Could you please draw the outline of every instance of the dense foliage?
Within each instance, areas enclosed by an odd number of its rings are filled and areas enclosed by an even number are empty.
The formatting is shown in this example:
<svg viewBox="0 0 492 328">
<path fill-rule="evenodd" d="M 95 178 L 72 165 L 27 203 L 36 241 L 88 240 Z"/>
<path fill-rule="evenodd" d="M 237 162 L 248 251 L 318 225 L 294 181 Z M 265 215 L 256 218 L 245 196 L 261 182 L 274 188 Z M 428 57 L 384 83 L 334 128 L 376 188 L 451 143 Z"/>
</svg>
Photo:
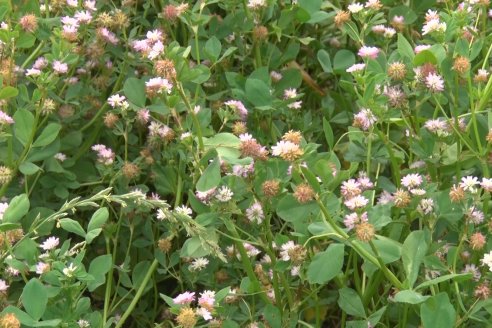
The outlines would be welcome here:
<svg viewBox="0 0 492 328">
<path fill-rule="evenodd" d="M 488 0 L 441 1 L 429 0 L 369 0 L 364 2 L 313 0 L 207 0 L 178 2 L 167 0 L 0 0 L 0 328 L 37 327 L 331 327 L 488 327 L 491 321 L 492 238 L 491 201 L 492 130 L 490 57 L 492 49 L 492 11 Z"/>
</svg>

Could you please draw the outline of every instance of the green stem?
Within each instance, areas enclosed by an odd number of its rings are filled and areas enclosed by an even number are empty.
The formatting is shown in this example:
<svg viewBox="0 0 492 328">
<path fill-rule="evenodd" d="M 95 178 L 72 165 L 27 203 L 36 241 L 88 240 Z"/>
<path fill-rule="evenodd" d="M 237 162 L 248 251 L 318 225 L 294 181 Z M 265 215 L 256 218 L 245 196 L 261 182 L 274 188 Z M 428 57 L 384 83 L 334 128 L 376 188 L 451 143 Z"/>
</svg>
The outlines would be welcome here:
<svg viewBox="0 0 492 328">
<path fill-rule="evenodd" d="M 127 319 L 133 311 L 135 307 L 143 293 L 147 284 L 151 278 L 158 265 L 158 263 L 157 259 L 154 259 L 141 284 L 135 296 L 129 306 L 120 319 L 115 327 L 116 328 L 121 328 Z"/>
<path fill-rule="evenodd" d="M 188 99 L 181 84 L 182 83 L 176 83 L 176 88 L 178 91 L 189 112 L 192 116 L 193 121 L 196 129 L 198 140 L 199 148 L 200 152 L 204 150 L 203 136 L 201 128 L 200 123 L 197 116 Z"/>
<path fill-rule="evenodd" d="M 377 252 L 373 250 L 376 256 L 376 257 L 373 256 L 363 248 L 358 245 L 351 240 L 349 238 L 348 234 L 344 231 L 336 224 L 326 208 L 318 197 L 317 202 L 322 212 L 322 216 L 327 224 L 345 239 L 346 242 L 361 256 L 377 266 L 382 270 L 384 274 L 391 282 L 395 287 L 401 290 L 403 289 L 403 285 L 394 274 L 390 271 L 388 269 Z"/>
</svg>

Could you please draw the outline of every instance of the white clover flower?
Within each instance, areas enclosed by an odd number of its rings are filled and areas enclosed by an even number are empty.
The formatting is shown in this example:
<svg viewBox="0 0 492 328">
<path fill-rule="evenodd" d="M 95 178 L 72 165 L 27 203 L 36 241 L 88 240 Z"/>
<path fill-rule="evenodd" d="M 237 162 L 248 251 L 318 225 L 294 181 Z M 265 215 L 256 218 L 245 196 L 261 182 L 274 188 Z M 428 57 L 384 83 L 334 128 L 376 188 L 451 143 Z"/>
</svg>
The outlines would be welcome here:
<svg viewBox="0 0 492 328">
<path fill-rule="evenodd" d="M 180 206 L 179 205 L 176 209 L 175 207 L 175 213 L 177 214 L 191 216 L 193 212 L 192 213 L 192 209 L 184 205 Z"/>
<path fill-rule="evenodd" d="M 215 194 L 216 199 L 220 201 L 221 202 L 227 202 L 231 200 L 234 194 L 233 193 L 231 190 L 231 189 L 226 186 L 222 186 L 217 192 L 216 196 Z"/>
<path fill-rule="evenodd" d="M 260 203 L 258 202 L 254 202 L 246 211 L 246 215 L 247 219 L 251 222 L 255 222 L 260 225 L 264 218 L 264 213 Z"/>
<path fill-rule="evenodd" d="M 189 270 L 192 271 L 200 271 L 205 268 L 209 264 L 209 260 L 203 257 L 202 257 L 195 259 L 189 267 Z"/>
<path fill-rule="evenodd" d="M 0 279 L 0 292 L 4 292 L 8 290 L 9 286 L 4 280 Z"/>
<path fill-rule="evenodd" d="M 467 177 L 462 177 L 460 184 L 460 185 L 465 191 L 469 191 L 471 193 L 476 193 L 477 191 L 476 185 L 480 184 L 479 183 L 478 178 L 473 176 L 465 176 Z"/>
<path fill-rule="evenodd" d="M 353 3 L 349 5 L 348 5 L 347 9 L 352 13 L 357 13 L 363 10 L 364 6 L 360 3 L 356 2 L 358 3 Z"/>
<path fill-rule="evenodd" d="M 90 323 L 86 320 L 81 319 L 77 321 L 77 323 L 79 327 L 80 328 L 86 328 L 90 327 Z"/>
<path fill-rule="evenodd" d="M 44 243 L 39 246 L 44 250 L 47 251 L 51 250 L 55 248 L 59 245 L 59 238 L 55 237 L 49 237 Z"/>
<path fill-rule="evenodd" d="M 488 253 L 484 254 L 484 256 L 481 260 L 481 261 L 483 265 L 487 265 L 489 267 L 489 271 L 491 271 L 492 273 L 492 251 L 491 251 Z"/>
<path fill-rule="evenodd" d="M 63 274 L 69 278 L 73 277 L 73 275 L 75 272 L 77 268 L 78 267 L 73 265 L 75 264 L 71 263 L 70 264 L 70 265 L 62 270 Z"/>
<path fill-rule="evenodd" d="M 416 173 L 411 173 L 413 174 L 408 174 L 404 176 L 401 180 L 401 184 L 407 188 L 410 189 L 415 188 L 421 185 L 423 181 L 423 179 L 421 175 Z"/>
</svg>

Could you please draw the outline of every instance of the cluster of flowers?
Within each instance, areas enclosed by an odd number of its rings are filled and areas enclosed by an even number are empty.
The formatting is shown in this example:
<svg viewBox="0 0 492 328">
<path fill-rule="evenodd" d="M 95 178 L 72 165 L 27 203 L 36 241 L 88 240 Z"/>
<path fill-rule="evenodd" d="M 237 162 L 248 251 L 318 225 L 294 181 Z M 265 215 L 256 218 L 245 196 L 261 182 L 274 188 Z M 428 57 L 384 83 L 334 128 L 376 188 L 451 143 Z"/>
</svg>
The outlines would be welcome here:
<svg viewBox="0 0 492 328">
<path fill-rule="evenodd" d="M 184 327 L 194 327 L 198 320 L 197 316 L 201 316 L 204 320 L 209 321 L 213 319 L 213 314 L 215 306 L 216 308 L 215 299 L 216 293 L 213 291 L 207 290 L 199 294 L 200 296 L 197 301 L 199 307 L 195 308 L 191 307 L 191 303 L 195 302 L 196 299 L 195 292 L 185 292 L 179 295 L 173 299 L 174 304 L 180 305 L 179 313 L 176 318 L 177 323 Z"/>
</svg>

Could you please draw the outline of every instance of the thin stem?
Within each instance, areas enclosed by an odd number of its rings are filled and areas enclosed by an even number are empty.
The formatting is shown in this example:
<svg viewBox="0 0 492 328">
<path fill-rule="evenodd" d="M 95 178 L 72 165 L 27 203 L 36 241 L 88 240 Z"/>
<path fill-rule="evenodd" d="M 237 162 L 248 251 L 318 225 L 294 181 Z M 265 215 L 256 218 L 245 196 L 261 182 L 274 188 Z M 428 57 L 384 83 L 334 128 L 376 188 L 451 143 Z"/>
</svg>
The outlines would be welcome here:
<svg viewBox="0 0 492 328">
<path fill-rule="evenodd" d="M 151 278 L 158 265 L 158 263 L 157 259 L 154 259 L 141 284 L 137 292 L 129 306 L 120 319 L 115 327 L 116 328 L 121 328 L 127 319 L 133 311 L 135 307 L 143 293 L 147 284 Z"/>
</svg>

